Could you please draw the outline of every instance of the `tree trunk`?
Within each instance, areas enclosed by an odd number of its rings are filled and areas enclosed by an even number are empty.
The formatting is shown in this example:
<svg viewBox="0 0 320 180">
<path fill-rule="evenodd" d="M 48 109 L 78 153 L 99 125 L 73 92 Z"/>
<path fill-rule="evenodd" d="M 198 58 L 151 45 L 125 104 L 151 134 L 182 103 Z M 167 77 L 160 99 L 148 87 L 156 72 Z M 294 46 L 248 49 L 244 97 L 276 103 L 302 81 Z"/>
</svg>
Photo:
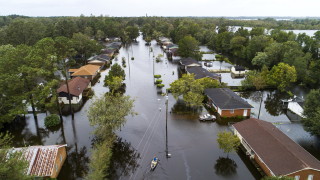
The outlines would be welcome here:
<svg viewBox="0 0 320 180">
<path fill-rule="evenodd" d="M 69 103 L 70 112 L 72 116 L 72 119 L 74 119 L 74 113 L 72 107 L 71 101 L 71 97 L 68 83 L 68 78 L 67 73 L 65 77 L 66 77 L 66 81 L 65 79 L 66 83 L 68 95 Z"/>
<path fill-rule="evenodd" d="M 58 97 L 57 95 L 56 101 L 58 108 L 60 118 L 61 122 L 62 124 L 63 122 L 63 120 L 61 108 L 58 98 Z"/>
<path fill-rule="evenodd" d="M 30 100 L 33 114 L 35 120 L 37 121 L 37 119 L 38 121 L 37 116 L 34 103 L 33 99 L 33 95 L 31 93 L 30 98 Z"/>
</svg>

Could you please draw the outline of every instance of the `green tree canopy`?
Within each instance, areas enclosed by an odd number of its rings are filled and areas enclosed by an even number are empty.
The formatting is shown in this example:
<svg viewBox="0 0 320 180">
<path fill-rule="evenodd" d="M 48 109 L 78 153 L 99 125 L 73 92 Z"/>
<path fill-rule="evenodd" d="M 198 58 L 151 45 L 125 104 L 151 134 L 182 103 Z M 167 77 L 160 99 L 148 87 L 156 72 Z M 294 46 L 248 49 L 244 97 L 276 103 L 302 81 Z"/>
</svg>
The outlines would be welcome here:
<svg viewBox="0 0 320 180">
<path fill-rule="evenodd" d="M 217 136 L 218 136 L 217 141 L 219 145 L 219 148 L 222 149 L 225 153 L 229 153 L 233 151 L 236 151 L 240 144 L 240 141 L 238 137 L 231 132 L 223 131 L 224 132 L 219 132 Z"/>
<path fill-rule="evenodd" d="M 269 83 L 274 86 L 278 88 L 280 91 L 284 92 L 286 89 L 290 84 L 291 83 L 296 81 L 297 79 L 297 75 L 295 67 L 284 63 L 279 63 L 278 65 L 273 67 L 270 72 L 268 78 Z"/>
<path fill-rule="evenodd" d="M 320 135 L 320 100 L 319 102 L 320 96 L 320 90 L 318 89 L 316 90 L 311 90 L 309 94 L 307 96 L 306 100 L 304 104 L 304 110 L 303 115 L 304 113 L 305 118 L 302 119 L 302 123 L 306 131 L 307 131 L 314 135 Z"/>
<path fill-rule="evenodd" d="M 202 55 L 199 52 L 199 43 L 196 39 L 189 35 L 181 39 L 178 44 L 179 46 L 178 52 L 179 56 L 184 57 L 192 57 L 196 59 L 200 60 Z"/>
</svg>

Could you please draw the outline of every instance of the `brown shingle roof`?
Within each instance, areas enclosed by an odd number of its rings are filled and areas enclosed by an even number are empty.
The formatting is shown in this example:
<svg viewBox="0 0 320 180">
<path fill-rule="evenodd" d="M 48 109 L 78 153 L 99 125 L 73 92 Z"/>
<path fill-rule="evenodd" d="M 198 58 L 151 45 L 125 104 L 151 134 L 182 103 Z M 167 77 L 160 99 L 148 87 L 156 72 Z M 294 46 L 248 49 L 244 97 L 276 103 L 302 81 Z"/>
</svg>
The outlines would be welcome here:
<svg viewBox="0 0 320 180">
<path fill-rule="evenodd" d="M 90 80 L 84 78 L 78 77 L 76 77 L 72 79 L 68 82 L 70 93 L 71 95 L 78 96 L 83 92 L 83 90 L 87 88 L 90 82 Z M 60 87 L 57 91 L 58 93 L 63 92 L 68 93 L 67 89 L 67 85 L 65 84 L 64 84 L 60 86 Z"/>
<path fill-rule="evenodd" d="M 99 70 L 100 66 L 96 65 L 89 65 L 91 64 L 87 65 L 81 67 L 76 71 L 71 75 L 73 76 L 78 76 L 93 75 Z"/>
<path fill-rule="evenodd" d="M 305 169 L 314 169 L 320 171 L 320 161 L 315 158 L 307 151 L 292 140 L 277 128 L 271 123 L 256 119 L 252 118 L 247 120 L 237 123 L 233 125 L 234 127 L 240 134 L 254 151 L 256 155 L 260 157 L 270 170 L 277 176 L 283 175 L 287 175 L 300 170 Z"/>
<path fill-rule="evenodd" d="M 54 166 L 57 155 L 59 148 L 63 148 L 68 145 L 64 144 L 66 145 L 59 145 L 39 146 L 33 146 L 20 148 L 16 148 L 12 149 L 12 152 L 22 152 L 22 154 L 24 158 L 28 163 L 28 167 L 27 172 L 26 170 L 27 175 L 44 177 L 53 175 L 52 174 L 54 169 Z"/>
</svg>

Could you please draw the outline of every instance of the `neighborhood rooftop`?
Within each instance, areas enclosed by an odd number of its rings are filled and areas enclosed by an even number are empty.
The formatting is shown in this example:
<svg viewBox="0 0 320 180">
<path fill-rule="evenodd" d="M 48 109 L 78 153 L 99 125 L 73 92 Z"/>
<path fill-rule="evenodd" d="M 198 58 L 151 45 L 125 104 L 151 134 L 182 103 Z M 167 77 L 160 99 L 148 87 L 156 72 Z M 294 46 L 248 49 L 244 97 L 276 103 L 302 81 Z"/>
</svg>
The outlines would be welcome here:
<svg viewBox="0 0 320 180">
<path fill-rule="evenodd" d="M 208 77 L 218 80 L 222 77 L 221 76 L 217 74 L 209 72 L 209 71 L 199 66 L 189 66 L 191 67 L 187 67 L 187 69 L 186 69 L 188 73 L 193 74 L 195 75 L 195 79 L 199 79 L 203 78 Z"/>
<path fill-rule="evenodd" d="M 192 58 L 188 57 L 188 58 L 181 59 L 180 61 L 181 65 L 186 66 L 190 66 L 188 65 L 194 64 L 200 66 L 202 65 L 196 60 Z"/>
<path fill-rule="evenodd" d="M 244 100 L 234 92 L 228 88 L 208 88 L 210 89 L 205 89 L 204 93 L 221 109 L 235 109 L 250 108 L 254 108 L 249 103 Z"/>
<path fill-rule="evenodd" d="M 82 93 L 84 89 L 86 89 L 89 84 L 90 84 L 90 80 L 88 79 L 83 78 L 79 77 L 76 77 L 68 81 L 69 88 L 70 92 L 71 95 L 78 96 Z M 68 93 L 67 89 L 67 85 L 65 84 L 63 84 L 57 91 L 58 93 L 63 92 Z"/>
<path fill-rule="evenodd" d="M 73 71 L 75 72 L 71 75 L 74 76 L 89 75 L 94 75 L 100 68 L 100 66 L 96 65 L 89 65 L 91 64 L 83 66 L 78 69 L 73 69 L 71 70 L 75 70 L 77 71 Z M 71 72 L 70 69 L 69 72 Z"/>
<path fill-rule="evenodd" d="M 288 175 L 301 170 L 306 169 L 312 169 L 320 172 L 320 161 L 315 158 L 307 151 L 292 140 L 276 127 L 272 123 L 252 118 L 235 124 L 233 126 L 243 138 L 250 147 L 255 153 L 259 157 L 272 173 L 276 176 Z"/>
<path fill-rule="evenodd" d="M 39 146 L 34 146 L 19 148 L 14 148 L 10 151 L 13 152 L 22 152 L 22 154 L 24 158 L 28 163 L 27 175 L 42 177 L 52 176 L 53 172 L 53 170 L 57 167 L 54 167 L 57 157 L 59 148 L 61 148 L 67 146 L 66 144 L 64 145 L 59 145 Z"/>
</svg>

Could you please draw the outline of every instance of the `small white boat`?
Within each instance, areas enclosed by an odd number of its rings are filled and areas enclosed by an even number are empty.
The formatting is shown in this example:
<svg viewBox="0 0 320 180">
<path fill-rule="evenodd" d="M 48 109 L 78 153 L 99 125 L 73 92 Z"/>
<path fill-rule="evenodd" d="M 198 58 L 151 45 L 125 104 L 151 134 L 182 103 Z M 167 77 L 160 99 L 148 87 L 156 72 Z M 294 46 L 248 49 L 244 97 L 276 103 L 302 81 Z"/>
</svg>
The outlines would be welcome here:
<svg viewBox="0 0 320 180">
<path fill-rule="evenodd" d="M 158 163 L 159 159 L 156 157 L 154 157 L 151 162 L 151 171 L 153 171 L 156 167 Z"/>
<path fill-rule="evenodd" d="M 199 118 L 200 121 L 212 121 L 216 120 L 216 117 L 213 115 L 207 114 L 203 114 L 205 115 L 200 115 Z"/>
</svg>

